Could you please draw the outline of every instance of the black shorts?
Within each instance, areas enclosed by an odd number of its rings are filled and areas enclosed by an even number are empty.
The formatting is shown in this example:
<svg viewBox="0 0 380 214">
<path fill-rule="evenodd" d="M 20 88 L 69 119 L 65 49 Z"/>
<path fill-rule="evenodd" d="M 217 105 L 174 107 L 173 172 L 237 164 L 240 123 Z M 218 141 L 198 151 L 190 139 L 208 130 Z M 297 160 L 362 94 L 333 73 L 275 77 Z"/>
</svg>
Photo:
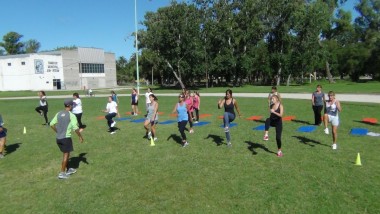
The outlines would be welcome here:
<svg viewBox="0 0 380 214">
<path fill-rule="evenodd" d="M 138 100 L 137 102 L 133 102 L 132 100 L 131 105 L 135 105 L 138 106 Z"/>
<path fill-rule="evenodd" d="M 58 146 L 61 151 L 61 152 L 66 153 L 72 152 L 73 151 L 73 147 L 72 138 L 64 138 L 62 139 L 57 139 L 56 141 Z"/>
</svg>

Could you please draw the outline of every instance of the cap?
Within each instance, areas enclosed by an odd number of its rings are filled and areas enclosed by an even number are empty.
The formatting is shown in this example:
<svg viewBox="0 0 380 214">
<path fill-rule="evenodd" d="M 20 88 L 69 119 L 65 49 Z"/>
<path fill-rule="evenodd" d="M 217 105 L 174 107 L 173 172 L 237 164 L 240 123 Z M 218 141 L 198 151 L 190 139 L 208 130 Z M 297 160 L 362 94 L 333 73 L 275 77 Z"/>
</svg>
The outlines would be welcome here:
<svg viewBox="0 0 380 214">
<path fill-rule="evenodd" d="M 67 106 L 72 106 L 73 104 L 73 100 L 71 99 L 67 99 L 64 101 L 64 105 Z"/>
</svg>

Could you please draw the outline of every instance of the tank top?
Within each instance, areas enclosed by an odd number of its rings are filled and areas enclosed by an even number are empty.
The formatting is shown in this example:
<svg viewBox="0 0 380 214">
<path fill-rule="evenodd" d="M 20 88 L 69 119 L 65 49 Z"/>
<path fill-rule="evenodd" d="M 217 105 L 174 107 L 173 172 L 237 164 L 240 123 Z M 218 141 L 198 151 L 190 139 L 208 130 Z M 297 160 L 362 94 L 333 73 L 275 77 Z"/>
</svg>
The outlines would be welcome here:
<svg viewBox="0 0 380 214">
<path fill-rule="evenodd" d="M 225 112 L 228 112 L 233 114 L 234 115 L 235 115 L 234 108 L 233 97 L 229 105 L 228 103 L 227 105 L 226 101 L 228 100 L 225 100 L 224 106 Z"/>
<path fill-rule="evenodd" d="M 273 120 L 281 120 L 282 118 L 277 115 L 273 113 L 270 114 L 270 119 Z M 275 111 L 276 113 L 280 113 L 280 110 L 281 102 L 278 107 Z M 272 107 L 274 105 L 273 103 Z"/>
<path fill-rule="evenodd" d="M 338 116 L 338 110 L 336 105 L 336 101 L 335 100 L 332 104 L 328 103 L 331 101 L 327 101 L 329 102 L 326 102 L 326 113 L 329 115 L 334 116 Z"/>
<path fill-rule="evenodd" d="M 132 102 L 135 103 L 136 103 L 136 94 L 134 93 L 132 93 Z"/>
<path fill-rule="evenodd" d="M 147 119 L 152 120 L 154 115 L 155 105 L 156 107 L 156 102 L 153 104 L 149 104 L 148 108 L 147 111 L 148 109 Z M 154 121 L 157 121 L 158 119 L 158 114 L 156 114 Z"/>
<path fill-rule="evenodd" d="M 184 121 L 188 121 L 188 117 L 186 103 L 184 102 L 183 101 L 182 105 L 179 103 L 177 103 L 177 107 L 176 108 L 178 116 L 177 117 L 177 121 L 179 122 Z"/>
</svg>

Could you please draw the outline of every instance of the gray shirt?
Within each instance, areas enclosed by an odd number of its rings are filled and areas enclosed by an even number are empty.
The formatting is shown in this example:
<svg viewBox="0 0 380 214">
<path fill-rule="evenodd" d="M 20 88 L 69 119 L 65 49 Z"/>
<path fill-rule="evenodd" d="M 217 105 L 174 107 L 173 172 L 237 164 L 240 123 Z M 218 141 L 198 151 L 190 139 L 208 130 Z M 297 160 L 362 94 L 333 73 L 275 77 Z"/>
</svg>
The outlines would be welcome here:
<svg viewBox="0 0 380 214">
<path fill-rule="evenodd" d="M 319 93 L 315 92 L 313 92 L 314 102 L 314 106 L 323 106 L 323 99 L 325 96 L 323 92 Z"/>
</svg>

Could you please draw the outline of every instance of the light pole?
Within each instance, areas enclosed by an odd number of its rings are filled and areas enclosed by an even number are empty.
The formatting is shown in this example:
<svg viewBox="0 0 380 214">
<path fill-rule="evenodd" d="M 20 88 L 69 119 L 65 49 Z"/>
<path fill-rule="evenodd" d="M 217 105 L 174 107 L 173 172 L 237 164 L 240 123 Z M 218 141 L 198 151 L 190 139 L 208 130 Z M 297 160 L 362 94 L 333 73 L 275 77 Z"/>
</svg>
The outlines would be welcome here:
<svg viewBox="0 0 380 214">
<path fill-rule="evenodd" d="M 136 56 L 136 71 L 137 87 L 137 91 L 139 95 L 139 89 L 140 85 L 139 78 L 139 70 L 138 53 L 138 48 L 137 33 L 138 33 L 137 28 L 137 0 L 135 0 L 135 40 Z"/>
</svg>

